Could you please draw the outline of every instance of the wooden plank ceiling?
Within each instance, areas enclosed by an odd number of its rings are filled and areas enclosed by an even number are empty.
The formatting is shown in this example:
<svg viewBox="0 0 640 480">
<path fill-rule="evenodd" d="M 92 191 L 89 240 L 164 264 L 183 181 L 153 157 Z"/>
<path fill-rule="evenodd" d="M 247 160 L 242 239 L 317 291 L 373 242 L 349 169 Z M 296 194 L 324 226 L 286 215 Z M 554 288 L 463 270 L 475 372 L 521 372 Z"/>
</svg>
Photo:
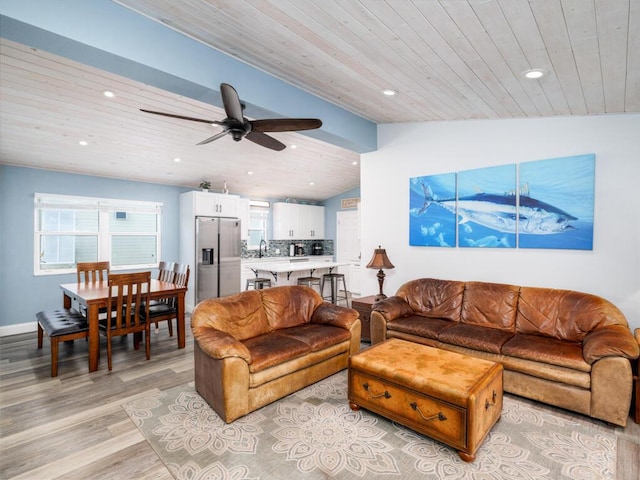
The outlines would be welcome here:
<svg viewBox="0 0 640 480">
<path fill-rule="evenodd" d="M 490 118 L 506 118 L 640 112 L 640 2 L 633 0 L 290 0 L 191 0 L 118 0 L 124 5 L 321 97 L 336 103 L 377 123 Z M 524 78 L 520 73 L 532 68 L 546 69 L 550 75 L 534 82 Z M 384 87 L 399 91 L 397 98 L 383 98 L 379 93 Z"/>
<path fill-rule="evenodd" d="M 377 123 L 477 119 L 496 119 L 640 112 L 640 0 L 232 0 L 118 0 L 120 4 Z M 359 185 L 359 155 L 297 134 L 277 134 L 281 141 L 300 145 L 273 155 L 246 140 L 237 144 L 226 138 L 198 148 L 193 145 L 212 134 L 212 127 L 160 118 L 140 118 L 139 107 L 219 120 L 225 116 L 219 109 L 3 40 L 0 67 L 2 103 L 0 129 L 2 163 L 39 167 L 193 187 L 208 177 L 219 190 L 226 179 L 231 191 L 254 197 L 322 200 Z M 526 80 L 521 73 L 535 67 L 549 72 L 540 80 Z M 117 98 L 109 100 L 95 94 L 107 88 L 118 92 Z M 89 147 L 77 148 L 78 138 L 91 134 Z M 380 93 L 385 87 L 398 91 L 397 97 L 385 97 Z M 184 158 L 180 164 L 173 164 L 173 156 Z"/>
</svg>

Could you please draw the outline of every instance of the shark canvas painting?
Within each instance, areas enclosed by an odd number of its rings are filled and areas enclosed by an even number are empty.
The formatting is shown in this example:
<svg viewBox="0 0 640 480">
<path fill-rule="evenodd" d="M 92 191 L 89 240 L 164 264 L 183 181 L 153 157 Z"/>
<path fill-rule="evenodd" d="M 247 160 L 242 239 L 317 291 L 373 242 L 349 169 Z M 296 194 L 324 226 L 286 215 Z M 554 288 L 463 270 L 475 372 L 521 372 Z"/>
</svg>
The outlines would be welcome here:
<svg viewBox="0 0 640 480">
<path fill-rule="evenodd" d="M 410 197 L 409 244 L 413 246 L 431 246 L 456 247 L 456 217 L 455 208 L 456 186 L 456 173 L 448 173 L 447 174 L 435 175 L 410 178 Z M 445 208 L 436 207 L 430 208 L 433 203 Z M 451 208 L 444 207 L 452 204 Z"/>
<path fill-rule="evenodd" d="M 463 171 L 458 174 L 457 199 L 458 229 L 458 246 L 463 247 L 502 248 L 516 248 L 516 230 L 517 220 L 515 187 L 516 183 L 516 164 L 499 166 Z"/>
<path fill-rule="evenodd" d="M 593 250 L 595 153 L 575 156 L 534 161 L 520 164 L 519 177 L 518 243 L 519 248 L 572 249 Z"/>
<path fill-rule="evenodd" d="M 410 246 L 429 246 L 489 248 L 533 248 L 593 250 L 595 158 L 594 153 L 574 156 L 526 162 L 519 165 L 512 164 L 468 170 L 460 172 L 410 178 Z"/>
</svg>

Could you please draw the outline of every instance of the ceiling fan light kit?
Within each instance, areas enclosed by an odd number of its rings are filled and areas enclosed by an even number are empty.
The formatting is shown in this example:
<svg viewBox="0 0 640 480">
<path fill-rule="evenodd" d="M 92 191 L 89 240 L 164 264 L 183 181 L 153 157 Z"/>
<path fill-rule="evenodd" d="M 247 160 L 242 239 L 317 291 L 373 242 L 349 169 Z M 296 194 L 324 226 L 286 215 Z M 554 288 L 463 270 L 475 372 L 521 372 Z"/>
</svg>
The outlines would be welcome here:
<svg viewBox="0 0 640 480">
<path fill-rule="evenodd" d="M 222 126 L 222 131 L 198 143 L 198 146 L 212 142 L 228 134 L 232 137 L 234 141 L 239 141 L 245 138 L 259 145 L 277 151 L 285 150 L 286 146 L 282 143 L 264 132 L 284 132 L 316 129 L 322 127 L 322 121 L 318 119 L 306 118 L 288 118 L 249 120 L 243 115 L 244 106 L 240 101 L 237 91 L 230 84 L 222 83 L 220 89 L 222 100 L 227 117 L 221 121 L 202 119 L 162 112 L 141 109 L 142 112 L 185 120 Z"/>
</svg>

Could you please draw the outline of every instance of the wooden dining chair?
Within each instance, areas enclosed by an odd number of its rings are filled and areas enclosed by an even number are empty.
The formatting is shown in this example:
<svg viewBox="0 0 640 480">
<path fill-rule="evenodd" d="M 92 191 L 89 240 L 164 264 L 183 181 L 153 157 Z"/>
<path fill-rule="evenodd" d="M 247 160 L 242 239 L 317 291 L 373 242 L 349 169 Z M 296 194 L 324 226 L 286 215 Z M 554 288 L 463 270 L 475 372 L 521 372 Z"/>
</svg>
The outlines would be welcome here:
<svg viewBox="0 0 640 480">
<path fill-rule="evenodd" d="M 175 262 L 170 262 L 160 261 L 158 267 L 158 274 L 157 279 L 161 281 L 173 283 L 174 277 L 175 276 L 174 271 Z M 167 303 L 171 299 L 155 299 L 150 301 L 150 307 L 161 304 Z M 173 336 L 172 330 L 171 323 L 169 323 L 169 327 L 170 335 Z M 160 327 L 157 320 L 155 326 L 156 330 Z"/>
<path fill-rule="evenodd" d="M 175 274 L 174 271 L 175 262 L 170 262 L 160 261 L 158 268 L 158 275 L 157 279 L 161 281 L 169 282 L 173 283 Z"/>
<path fill-rule="evenodd" d="M 99 262 L 80 262 L 76 264 L 77 278 L 77 283 L 83 283 L 101 281 L 107 281 L 110 269 L 110 263 L 107 261 L 101 261 Z"/>
<path fill-rule="evenodd" d="M 99 262 L 80 262 L 76 264 L 77 281 L 78 283 L 101 282 L 106 282 L 110 271 L 110 261 L 101 261 Z M 105 308 L 100 308 L 99 313 L 100 315 L 105 316 L 107 309 Z M 86 307 L 80 306 L 81 313 L 86 317 Z"/>
<path fill-rule="evenodd" d="M 149 299 L 151 272 L 147 272 L 115 274 L 110 274 L 108 278 L 110 313 L 105 320 L 99 322 L 100 330 L 107 338 L 107 346 L 108 368 L 112 370 L 112 337 L 145 332 L 145 345 L 146 359 L 150 360 L 150 323 L 145 320 L 149 317 Z M 142 308 L 144 313 L 138 312 Z"/>
<path fill-rule="evenodd" d="M 172 320 L 177 317 L 178 310 L 177 307 L 177 300 L 174 296 L 167 299 L 163 299 L 154 304 L 150 305 L 148 314 L 151 322 L 155 322 L 157 326 L 159 321 L 167 321 L 170 336 L 173 336 L 173 331 Z M 188 265 L 176 263 L 173 270 L 173 283 L 179 286 L 187 286 L 188 284 L 190 273 L 190 268 Z"/>
</svg>

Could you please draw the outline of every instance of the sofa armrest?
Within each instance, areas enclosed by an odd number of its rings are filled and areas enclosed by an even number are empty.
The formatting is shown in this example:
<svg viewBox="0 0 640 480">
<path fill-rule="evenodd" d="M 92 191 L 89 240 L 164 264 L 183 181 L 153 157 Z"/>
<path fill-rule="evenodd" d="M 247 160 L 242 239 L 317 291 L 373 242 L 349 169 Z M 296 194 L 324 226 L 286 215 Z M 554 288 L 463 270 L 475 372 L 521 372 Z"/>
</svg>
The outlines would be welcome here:
<svg viewBox="0 0 640 480">
<path fill-rule="evenodd" d="M 315 310 L 310 320 L 311 323 L 329 325 L 350 330 L 352 326 L 359 318 L 359 314 L 356 310 L 332 304 L 328 302 L 324 302 Z"/>
<path fill-rule="evenodd" d="M 592 364 L 598 359 L 609 356 L 617 356 L 635 360 L 640 354 L 640 347 L 627 325 L 609 325 L 607 326 L 598 328 L 588 333 L 583 340 L 583 355 L 586 362 Z"/>
<path fill-rule="evenodd" d="M 249 365 L 252 361 L 252 357 L 247 347 L 228 333 L 208 327 L 201 327 L 193 329 L 194 339 L 195 339 L 200 347 L 206 354 L 215 359 L 221 359 L 229 357 L 238 357 L 244 359 Z"/>
<path fill-rule="evenodd" d="M 406 301 L 400 297 L 396 296 L 392 296 L 378 302 L 373 305 L 373 310 L 381 313 L 385 318 L 388 321 L 412 314 L 412 309 Z"/>
</svg>

